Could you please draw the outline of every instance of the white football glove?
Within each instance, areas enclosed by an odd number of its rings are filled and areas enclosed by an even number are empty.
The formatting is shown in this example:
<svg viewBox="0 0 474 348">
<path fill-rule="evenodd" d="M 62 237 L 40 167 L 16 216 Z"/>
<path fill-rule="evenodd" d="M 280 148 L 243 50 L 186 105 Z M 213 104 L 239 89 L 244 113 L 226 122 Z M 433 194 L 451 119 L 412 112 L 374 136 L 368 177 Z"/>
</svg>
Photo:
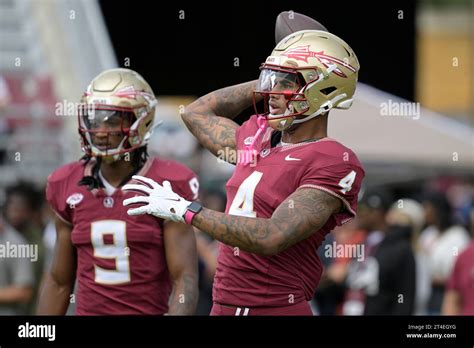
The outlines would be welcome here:
<svg viewBox="0 0 474 348">
<path fill-rule="evenodd" d="M 121 189 L 124 191 L 133 191 L 148 194 L 141 196 L 137 196 L 123 200 L 123 205 L 127 206 L 134 203 L 142 203 L 147 204 L 136 208 L 130 209 L 127 211 L 128 215 L 136 215 L 149 214 L 161 218 L 179 222 L 185 222 L 184 218 L 187 208 L 192 202 L 186 200 L 174 192 L 169 181 L 164 181 L 162 186 L 151 179 L 141 176 L 135 175 L 132 178 L 140 182 L 140 184 L 127 184 Z M 149 185 L 142 184 L 144 183 Z"/>
</svg>

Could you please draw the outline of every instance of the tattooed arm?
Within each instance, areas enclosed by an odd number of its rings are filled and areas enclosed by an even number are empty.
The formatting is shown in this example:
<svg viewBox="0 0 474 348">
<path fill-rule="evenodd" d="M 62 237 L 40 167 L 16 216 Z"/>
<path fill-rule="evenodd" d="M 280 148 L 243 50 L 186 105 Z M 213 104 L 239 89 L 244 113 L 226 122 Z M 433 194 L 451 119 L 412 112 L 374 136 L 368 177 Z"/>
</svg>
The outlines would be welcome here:
<svg viewBox="0 0 474 348">
<path fill-rule="evenodd" d="M 217 156 L 219 151 L 227 149 L 232 150 L 236 149 L 235 139 L 236 131 L 239 125 L 231 120 L 236 117 L 244 110 L 252 104 L 253 98 L 253 92 L 256 86 L 256 81 L 253 81 L 241 84 L 217 90 L 201 97 L 186 107 L 185 111 L 181 115 L 184 122 L 193 135 L 197 138 L 202 145 L 212 153 Z"/>
<path fill-rule="evenodd" d="M 195 311 L 198 299 L 198 278 L 197 257 L 195 236 L 190 226 L 170 221 L 165 222 L 164 237 L 166 259 L 171 277 L 173 282 L 173 290 L 170 299 L 168 315 L 192 315 Z"/>
<path fill-rule="evenodd" d="M 303 188 L 296 191 L 285 200 L 275 211 L 270 219 L 244 217 L 229 215 L 204 208 L 191 220 L 194 226 L 218 240 L 228 245 L 236 247 L 248 252 L 266 256 L 274 255 L 307 238 L 322 227 L 331 215 L 340 211 L 343 202 L 331 195 L 320 190 L 309 188 Z"/>
</svg>

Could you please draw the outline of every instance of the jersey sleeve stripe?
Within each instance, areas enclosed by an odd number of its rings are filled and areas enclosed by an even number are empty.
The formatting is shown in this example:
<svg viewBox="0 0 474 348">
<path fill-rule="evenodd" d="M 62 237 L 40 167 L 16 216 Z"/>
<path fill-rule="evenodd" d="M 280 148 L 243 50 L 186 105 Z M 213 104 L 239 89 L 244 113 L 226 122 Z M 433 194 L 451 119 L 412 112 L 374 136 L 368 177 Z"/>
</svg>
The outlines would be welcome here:
<svg viewBox="0 0 474 348">
<path fill-rule="evenodd" d="M 303 188 L 312 188 L 320 190 L 325 192 L 341 200 L 349 212 L 355 217 L 357 214 L 352 208 L 350 204 L 345 198 L 329 189 L 322 186 L 309 184 L 305 184 L 298 187 L 298 189 Z M 349 221 L 353 219 L 351 218 L 346 221 L 343 222 L 345 223 Z"/>
<path fill-rule="evenodd" d="M 62 216 L 55 210 L 51 208 L 54 212 L 57 217 L 62 221 L 67 224 L 71 226 L 73 226 L 72 223 L 67 220 Z"/>
</svg>

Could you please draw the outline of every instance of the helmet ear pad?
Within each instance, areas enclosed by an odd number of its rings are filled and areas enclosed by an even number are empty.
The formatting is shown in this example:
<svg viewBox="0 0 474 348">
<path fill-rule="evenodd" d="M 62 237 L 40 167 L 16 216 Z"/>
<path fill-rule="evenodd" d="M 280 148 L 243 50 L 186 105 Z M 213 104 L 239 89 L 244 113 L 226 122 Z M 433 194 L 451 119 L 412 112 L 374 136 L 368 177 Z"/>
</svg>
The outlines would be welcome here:
<svg viewBox="0 0 474 348">
<path fill-rule="evenodd" d="M 147 139 L 142 138 L 142 136 L 145 137 L 150 133 L 153 125 L 154 119 L 154 108 L 152 113 L 145 110 L 141 111 L 142 112 L 142 116 L 135 119 L 135 121 L 132 125 L 130 129 L 131 133 L 130 132 L 129 142 L 131 146 L 135 146 L 143 142 L 146 142 Z"/>
</svg>

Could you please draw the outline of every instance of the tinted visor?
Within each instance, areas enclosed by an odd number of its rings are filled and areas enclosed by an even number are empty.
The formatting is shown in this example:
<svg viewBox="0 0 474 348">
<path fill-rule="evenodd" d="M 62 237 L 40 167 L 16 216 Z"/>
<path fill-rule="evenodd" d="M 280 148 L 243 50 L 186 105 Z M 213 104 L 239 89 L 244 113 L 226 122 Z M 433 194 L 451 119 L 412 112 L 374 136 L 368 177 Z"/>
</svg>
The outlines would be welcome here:
<svg viewBox="0 0 474 348">
<path fill-rule="evenodd" d="M 135 117 L 133 113 L 129 111 L 109 109 L 94 109 L 89 107 L 81 110 L 80 119 L 83 127 L 88 131 L 94 131 L 103 129 L 106 130 L 120 130 L 122 131 L 128 129 L 132 124 Z"/>
<path fill-rule="evenodd" d="M 256 92 L 294 92 L 299 89 L 300 85 L 299 80 L 297 73 L 293 72 L 282 71 L 270 69 L 262 69 L 260 75 L 257 86 Z"/>
</svg>

